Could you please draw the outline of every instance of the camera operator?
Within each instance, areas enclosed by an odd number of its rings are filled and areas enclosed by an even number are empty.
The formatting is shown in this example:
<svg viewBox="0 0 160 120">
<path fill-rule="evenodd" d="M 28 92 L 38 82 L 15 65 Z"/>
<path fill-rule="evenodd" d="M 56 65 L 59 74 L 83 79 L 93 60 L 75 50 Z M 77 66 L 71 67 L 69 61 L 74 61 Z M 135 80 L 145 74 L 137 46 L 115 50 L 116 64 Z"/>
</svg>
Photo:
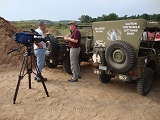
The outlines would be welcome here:
<svg viewBox="0 0 160 120">
<path fill-rule="evenodd" d="M 37 82 L 42 82 L 42 78 L 44 81 L 47 81 L 47 78 L 44 78 L 41 73 L 42 73 L 42 70 L 45 64 L 45 57 L 46 43 L 42 41 L 39 42 L 35 40 L 34 42 L 34 51 L 36 58 L 37 65 L 38 69 L 37 67 L 38 72 L 36 76 L 35 75 L 35 80 L 37 80 Z M 35 31 L 39 33 L 41 36 L 34 36 L 35 39 L 38 38 L 43 38 L 41 39 L 45 38 L 44 34 L 43 32 L 44 32 L 46 28 L 46 24 L 45 21 L 40 21 L 39 26 Z"/>
</svg>

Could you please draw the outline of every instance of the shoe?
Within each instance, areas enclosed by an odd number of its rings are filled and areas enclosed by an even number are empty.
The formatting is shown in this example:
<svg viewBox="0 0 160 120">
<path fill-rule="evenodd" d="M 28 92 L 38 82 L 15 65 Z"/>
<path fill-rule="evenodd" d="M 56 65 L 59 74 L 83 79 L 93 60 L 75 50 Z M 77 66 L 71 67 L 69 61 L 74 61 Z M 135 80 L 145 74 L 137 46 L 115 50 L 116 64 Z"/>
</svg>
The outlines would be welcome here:
<svg viewBox="0 0 160 120">
<path fill-rule="evenodd" d="M 42 82 L 42 79 L 38 79 L 37 82 Z M 48 80 L 47 79 L 43 79 L 44 82 Z"/>
<path fill-rule="evenodd" d="M 81 76 L 77 77 L 80 79 L 81 79 Z"/>
<path fill-rule="evenodd" d="M 42 82 L 42 80 L 40 79 L 38 79 L 37 82 Z"/>
<path fill-rule="evenodd" d="M 71 79 L 67 81 L 72 82 L 78 82 L 78 79 L 73 80 L 75 79 Z"/>
<path fill-rule="evenodd" d="M 44 81 L 47 81 L 47 78 L 44 78 L 40 73 L 36 75 L 38 76 L 34 78 L 37 82 L 42 82 L 42 78 Z"/>
<path fill-rule="evenodd" d="M 35 77 L 35 80 L 38 82 L 42 82 L 43 79 L 44 82 L 47 81 L 47 78 L 39 78 Z"/>
</svg>

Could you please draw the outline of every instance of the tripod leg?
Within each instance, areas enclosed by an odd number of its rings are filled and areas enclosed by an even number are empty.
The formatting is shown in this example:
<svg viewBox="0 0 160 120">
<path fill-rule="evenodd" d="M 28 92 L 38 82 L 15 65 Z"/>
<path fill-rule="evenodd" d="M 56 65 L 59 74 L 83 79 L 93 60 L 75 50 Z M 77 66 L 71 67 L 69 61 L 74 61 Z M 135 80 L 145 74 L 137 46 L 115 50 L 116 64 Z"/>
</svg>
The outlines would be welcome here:
<svg viewBox="0 0 160 120">
<path fill-rule="evenodd" d="M 44 88 L 45 92 L 47 96 L 48 98 L 49 96 L 49 94 L 44 82 L 44 80 L 42 80 L 42 84 Z"/>
<path fill-rule="evenodd" d="M 13 100 L 13 103 L 14 105 L 17 97 L 20 84 L 20 83 L 24 76 L 24 72 L 26 65 L 26 61 L 25 56 L 24 56 L 21 69 L 20 73 L 18 77 L 18 81 L 15 92 Z"/>
<path fill-rule="evenodd" d="M 22 80 L 22 76 L 20 74 L 18 80 L 18 81 L 15 93 L 13 100 L 13 104 L 15 104 L 15 103 L 17 96 L 20 84 L 21 80 Z"/>
<path fill-rule="evenodd" d="M 31 89 L 31 73 L 28 73 L 29 86 L 29 89 Z"/>
<path fill-rule="evenodd" d="M 32 66 L 32 57 L 33 56 L 29 55 L 31 60 L 30 61 L 29 63 L 28 59 L 29 61 L 29 57 L 27 55 L 27 69 L 28 77 L 29 85 L 29 89 L 31 89 L 31 80 Z M 30 65 L 29 66 L 29 64 L 30 64 Z"/>
</svg>

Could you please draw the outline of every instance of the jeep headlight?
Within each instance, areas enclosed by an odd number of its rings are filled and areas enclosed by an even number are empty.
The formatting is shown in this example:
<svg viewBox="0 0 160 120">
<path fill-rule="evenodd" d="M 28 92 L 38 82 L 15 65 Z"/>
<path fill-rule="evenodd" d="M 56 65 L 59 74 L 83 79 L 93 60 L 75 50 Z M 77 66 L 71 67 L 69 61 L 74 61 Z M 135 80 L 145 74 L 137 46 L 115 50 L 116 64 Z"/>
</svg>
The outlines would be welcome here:
<svg viewBox="0 0 160 120">
<path fill-rule="evenodd" d="M 144 61 L 145 61 L 145 65 L 148 61 L 148 60 L 146 57 Z"/>
</svg>

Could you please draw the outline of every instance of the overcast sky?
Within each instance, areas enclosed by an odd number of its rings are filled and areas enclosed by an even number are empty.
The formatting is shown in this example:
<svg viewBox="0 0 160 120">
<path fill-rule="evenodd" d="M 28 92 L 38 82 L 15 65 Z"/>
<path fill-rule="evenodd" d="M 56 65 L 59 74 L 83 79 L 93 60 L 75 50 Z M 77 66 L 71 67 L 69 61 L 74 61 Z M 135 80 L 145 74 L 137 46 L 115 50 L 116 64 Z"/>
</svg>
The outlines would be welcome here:
<svg viewBox="0 0 160 120">
<path fill-rule="evenodd" d="M 160 14 L 160 0 L 0 0 L 0 16 L 10 21 L 28 20 L 37 19 L 45 19 L 54 21 L 65 20 L 79 20 L 77 19 L 81 17 L 81 15 L 88 15 L 92 17 L 92 18 L 96 17 L 101 16 L 104 14 L 107 15 L 111 13 L 115 13 L 120 17 L 124 16 L 125 15 L 131 16 L 132 15 L 141 15 L 145 13 L 150 14 Z"/>
</svg>

